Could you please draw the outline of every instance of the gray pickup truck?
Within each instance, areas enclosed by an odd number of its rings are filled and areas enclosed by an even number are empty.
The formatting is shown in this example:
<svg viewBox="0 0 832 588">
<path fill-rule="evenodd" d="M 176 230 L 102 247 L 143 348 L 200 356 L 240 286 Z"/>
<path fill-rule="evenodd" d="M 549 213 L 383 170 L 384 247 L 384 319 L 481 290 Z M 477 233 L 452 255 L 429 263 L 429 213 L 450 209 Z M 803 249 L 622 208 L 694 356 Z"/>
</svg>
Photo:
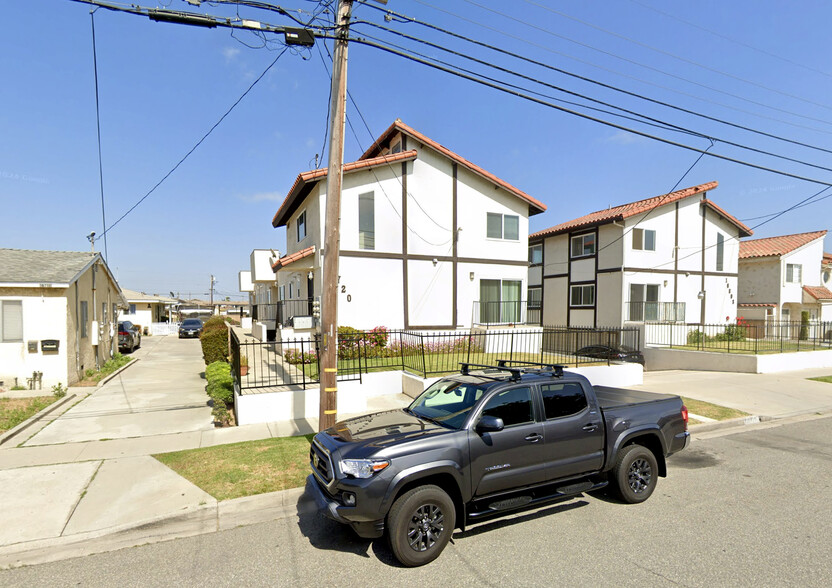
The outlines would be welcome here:
<svg viewBox="0 0 832 588">
<path fill-rule="evenodd" d="M 306 486 L 324 515 L 352 527 L 360 537 L 379 538 L 386 530 L 394 556 L 406 566 L 427 564 L 441 554 L 455 528 L 511 511 L 600 489 L 610 484 L 619 498 L 628 503 L 644 502 L 655 489 L 658 476 L 667 476 L 666 457 L 688 446 L 687 411 L 679 397 L 592 386 L 585 377 L 564 371 L 562 366 L 502 361 L 496 366 L 462 365 L 461 374 L 436 381 L 405 409 L 372 414 L 343 421 L 315 436 L 310 449 L 311 473 Z"/>
</svg>

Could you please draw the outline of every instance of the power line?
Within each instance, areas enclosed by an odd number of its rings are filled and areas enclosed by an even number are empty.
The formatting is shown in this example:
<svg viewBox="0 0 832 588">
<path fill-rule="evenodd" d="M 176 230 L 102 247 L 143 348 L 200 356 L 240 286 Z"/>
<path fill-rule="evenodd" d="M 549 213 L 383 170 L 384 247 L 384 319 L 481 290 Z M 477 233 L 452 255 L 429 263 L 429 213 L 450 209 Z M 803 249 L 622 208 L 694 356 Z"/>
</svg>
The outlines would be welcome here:
<svg viewBox="0 0 832 588">
<path fill-rule="evenodd" d="M 99 176 L 100 191 L 102 218 L 102 227 L 104 240 L 105 256 L 105 260 L 109 261 L 107 241 L 107 227 L 105 211 L 105 203 L 103 179 L 103 170 L 101 140 L 100 123 L 99 88 L 98 80 L 97 59 L 94 14 L 97 8 L 90 11 L 91 24 L 93 56 L 96 111 L 97 137 L 98 150 Z M 94 235 L 90 240 L 94 246 Z"/>
<path fill-rule="evenodd" d="M 529 95 L 453 69 L 449 66 L 440 65 L 376 42 L 368 41 L 364 39 L 351 37 L 350 41 L 372 47 L 453 75 L 541 105 L 610 127 L 670 145 L 699 153 L 706 153 L 702 149 L 643 132 L 557 105 Z M 828 182 L 756 164 L 716 153 L 707 152 L 708 156 L 752 168 L 821 185 L 830 186 Z"/>
<path fill-rule="evenodd" d="M 528 4 L 536 6 L 552 13 L 594 29 L 616 37 L 658 53 L 717 74 L 790 98 L 795 99 L 816 106 L 830 110 L 832 109 L 829 105 L 812 101 L 799 96 L 775 89 L 753 81 L 722 71 L 675 54 L 609 30 L 548 7 L 532 0 L 523 0 Z M 471 0 L 464 1 L 482 7 Z"/>
<path fill-rule="evenodd" d="M 540 85 L 630 114 L 640 118 L 622 117 L 626 119 L 645 124 L 644 120 L 653 122 L 655 127 L 673 130 L 716 141 L 735 147 L 827 171 L 832 171 L 832 168 L 823 166 L 749 146 L 725 139 L 707 135 L 663 120 L 652 117 L 554 85 L 520 73 L 425 40 L 367 21 L 359 21 L 359 24 L 366 24 L 405 38 L 418 42 L 454 55 Z M 542 94 L 505 82 L 482 76 L 487 79 L 501 83 L 542 96 L 577 106 L 602 112 L 614 116 L 622 116 L 615 113 L 601 109 L 597 109 L 581 104 L 566 101 Z M 409 50 L 413 53 L 427 59 L 435 59 Z M 389 45 L 406 50 L 406 48 L 384 41 Z M 476 73 L 463 68 L 457 68 L 468 73 Z"/>
<path fill-rule="evenodd" d="M 416 2 L 437 11 L 503 36 L 555 55 L 561 56 L 576 62 L 599 70 L 617 76 L 696 100 L 759 118 L 818 133 L 832 135 L 832 131 L 823 130 L 813 126 L 809 126 L 747 110 L 734 106 L 699 96 L 674 88 L 643 79 L 629 74 L 614 70 L 598 64 L 532 41 L 528 38 L 509 33 L 505 30 L 488 25 L 429 3 L 423 0 L 413 0 Z M 364 4 L 373 8 L 381 9 L 371 4 Z M 410 17 L 405 17 L 416 22 L 420 22 Z M 664 105 L 677 108 L 668 104 Z"/>
<path fill-rule="evenodd" d="M 759 135 L 826 153 L 832 154 L 832 149 L 828 149 L 773 134 L 704 114 L 669 103 L 658 100 L 605 83 L 513 52 L 454 32 L 421 20 L 400 14 L 393 11 L 372 5 L 367 5 L 373 8 L 398 18 L 395 22 L 412 23 L 428 28 L 467 42 L 547 69 L 594 85 L 695 116 Z M 404 34 L 373 23 L 366 23 L 403 36 Z M 450 51 L 446 47 L 431 45 L 442 50 Z M 412 37 L 419 42 L 428 42 Z M 574 92 L 573 95 L 584 96 Z"/>
<path fill-rule="evenodd" d="M 288 49 L 287 47 L 277 55 L 273 61 L 266 68 L 220 118 L 173 167 L 142 197 L 116 221 L 106 229 L 103 235 L 105 235 L 134 210 L 160 186 L 210 135 L 271 69 Z"/>
</svg>

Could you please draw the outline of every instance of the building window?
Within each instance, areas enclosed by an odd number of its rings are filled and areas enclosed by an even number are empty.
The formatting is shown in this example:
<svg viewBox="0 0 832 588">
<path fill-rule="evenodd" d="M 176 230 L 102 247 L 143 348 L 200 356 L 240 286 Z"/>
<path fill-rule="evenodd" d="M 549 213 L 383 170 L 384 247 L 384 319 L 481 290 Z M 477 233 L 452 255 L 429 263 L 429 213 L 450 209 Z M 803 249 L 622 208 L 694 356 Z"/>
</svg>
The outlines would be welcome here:
<svg viewBox="0 0 832 588">
<path fill-rule="evenodd" d="M 88 301 L 80 301 L 80 318 L 81 338 L 88 338 L 88 330 L 87 326 L 88 318 Z"/>
<path fill-rule="evenodd" d="M 358 212 L 359 222 L 359 249 L 366 250 L 374 250 L 374 192 L 364 193 L 359 195 L 359 208 Z"/>
<path fill-rule="evenodd" d="M 285 285 L 281 285 L 278 289 L 278 297 L 281 301 L 285 299 Z M 269 294 L 271 293 L 270 291 Z"/>
<path fill-rule="evenodd" d="M 395 154 L 400 153 L 402 149 L 402 145 L 400 140 L 393 145 L 393 146 L 390 153 Z"/>
<path fill-rule="evenodd" d="M 301 242 L 305 238 L 307 233 L 306 228 L 306 212 L 304 211 L 300 213 L 297 219 L 297 242 Z"/>
<path fill-rule="evenodd" d="M 482 279 L 480 283 L 480 299 L 479 304 L 480 324 L 509 323 L 515 323 L 520 322 L 521 314 L 521 295 L 522 281 L 516 280 Z"/>
<path fill-rule="evenodd" d="M 519 240 L 519 217 L 515 215 L 504 215 L 497 213 L 487 213 L 487 237 L 495 239 L 515 240 Z"/>
<path fill-rule="evenodd" d="M 527 304 L 529 309 L 537 309 L 541 308 L 542 304 L 542 287 L 529 287 L 527 293 Z"/>
<path fill-rule="evenodd" d="M 537 265 L 541 265 L 543 261 L 543 244 L 534 244 L 529 247 L 529 264 L 533 266 Z"/>
<path fill-rule="evenodd" d="M 129 304 L 129 314 L 134 315 L 135 315 L 136 311 L 136 305 L 134 304 Z"/>
<path fill-rule="evenodd" d="M 571 237 L 571 257 L 573 258 L 594 255 L 596 251 L 596 237 L 595 233 L 591 233 L 582 235 Z"/>
<path fill-rule="evenodd" d="M 573 285 L 570 289 L 570 305 L 573 307 L 590 307 L 595 305 L 595 284 L 589 284 L 587 285 Z"/>
<path fill-rule="evenodd" d="M 23 320 L 22 313 L 22 301 L 5 300 L 7 301 L 0 301 L 0 325 L 3 327 L 0 330 L 0 342 L 22 342 L 23 338 L 23 331 L 22 324 Z"/>
<path fill-rule="evenodd" d="M 789 283 L 800 284 L 802 276 L 802 264 L 786 264 L 786 282 Z"/>
<path fill-rule="evenodd" d="M 656 231 L 646 229 L 634 228 L 632 232 L 632 246 L 634 250 L 642 250 L 655 251 L 656 245 Z"/>
<path fill-rule="evenodd" d="M 118 307 L 116 303 L 112 303 L 112 319 L 113 323 L 115 323 L 118 315 Z"/>
<path fill-rule="evenodd" d="M 633 321 L 655 321 L 659 320 L 659 284 L 630 284 L 630 295 L 628 320 Z"/>
<path fill-rule="evenodd" d="M 106 302 L 102 302 L 102 309 L 101 324 L 106 324 L 107 322 L 107 304 Z"/>
<path fill-rule="evenodd" d="M 717 234 L 716 255 L 716 271 L 723 271 L 724 267 L 724 236 L 720 233 Z"/>
</svg>

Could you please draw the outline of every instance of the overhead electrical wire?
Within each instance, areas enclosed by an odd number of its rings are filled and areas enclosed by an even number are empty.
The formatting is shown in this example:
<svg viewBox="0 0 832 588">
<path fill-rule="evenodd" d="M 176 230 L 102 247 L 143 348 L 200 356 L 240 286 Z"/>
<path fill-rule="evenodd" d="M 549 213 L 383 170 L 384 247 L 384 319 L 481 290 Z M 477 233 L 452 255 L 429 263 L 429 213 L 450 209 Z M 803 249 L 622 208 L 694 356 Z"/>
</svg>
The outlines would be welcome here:
<svg viewBox="0 0 832 588">
<path fill-rule="evenodd" d="M 658 127 L 673 130 L 723 143 L 731 146 L 827 171 L 832 171 L 832 168 L 808 162 L 746 145 L 693 130 L 605 102 L 580 93 L 563 88 L 526 75 L 442 46 L 369 21 L 360 21 L 356 24 L 363 24 L 372 26 L 393 34 L 418 42 L 454 55 L 540 85 L 630 114 L 639 118 L 623 117 L 638 122 L 650 121 L 656 123 Z M 615 116 L 620 116 L 606 110 L 593 109 Z M 586 108 L 590 107 L 572 102 L 567 103 Z M 542 96 L 561 101 L 562 100 L 546 95 Z M 423 58 L 434 59 L 429 57 L 419 54 Z M 471 70 L 463 70 L 471 74 Z M 400 46 L 395 46 L 400 49 L 405 49 Z M 519 86 L 511 85 L 512 87 L 519 88 Z M 494 81 L 494 78 L 485 78 Z M 526 88 L 521 88 L 527 91 L 531 91 Z"/>
<path fill-rule="evenodd" d="M 102 235 L 104 239 L 105 260 L 109 262 L 108 247 L 106 232 L 107 227 L 105 209 L 105 200 L 103 178 L 103 171 L 102 150 L 100 120 L 100 109 L 96 43 L 94 15 L 97 7 L 90 12 L 93 56 L 95 95 L 97 135 L 99 178 L 102 219 Z M 90 239 L 94 246 L 95 236 L 91 234 Z"/>
<path fill-rule="evenodd" d="M 400 14 L 388 9 L 371 5 L 367 5 L 375 9 L 395 17 L 394 22 L 413 23 L 464 41 L 544 68 L 594 85 L 642 100 L 735 128 L 777 140 L 819 151 L 832 154 L 832 149 L 828 149 L 763 131 L 704 114 L 659 100 L 584 76 L 496 46 L 492 44 L 486 43 L 415 18 Z"/>
</svg>

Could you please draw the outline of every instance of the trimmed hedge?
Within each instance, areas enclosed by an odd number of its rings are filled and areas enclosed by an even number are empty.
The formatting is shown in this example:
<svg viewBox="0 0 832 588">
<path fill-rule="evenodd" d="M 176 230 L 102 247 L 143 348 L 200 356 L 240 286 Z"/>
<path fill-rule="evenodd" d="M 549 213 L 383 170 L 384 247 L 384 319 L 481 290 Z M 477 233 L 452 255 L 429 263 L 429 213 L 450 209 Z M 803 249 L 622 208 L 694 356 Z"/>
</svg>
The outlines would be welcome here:
<svg viewBox="0 0 832 588">
<path fill-rule="evenodd" d="M 204 360 L 207 366 L 218 361 L 227 362 L 228 350 L 228 325 L 222 317 L 217 316 L 210 319 L 204 323 L 200 339 L 202 347 Z"/>
<path fill-rule="evenodd" d="M 222 426 L 230 423 L 231 417 L 229 410 L 229 406 L 233 405 L 233 379 L 231 375 L 231 365 L 224 361 L 217 361 L 208 365 L 205 372 L 207 383 L 206 390 L 213 403 L 212 415 L 213 415 L 216 423 Z"/>
</svg>

